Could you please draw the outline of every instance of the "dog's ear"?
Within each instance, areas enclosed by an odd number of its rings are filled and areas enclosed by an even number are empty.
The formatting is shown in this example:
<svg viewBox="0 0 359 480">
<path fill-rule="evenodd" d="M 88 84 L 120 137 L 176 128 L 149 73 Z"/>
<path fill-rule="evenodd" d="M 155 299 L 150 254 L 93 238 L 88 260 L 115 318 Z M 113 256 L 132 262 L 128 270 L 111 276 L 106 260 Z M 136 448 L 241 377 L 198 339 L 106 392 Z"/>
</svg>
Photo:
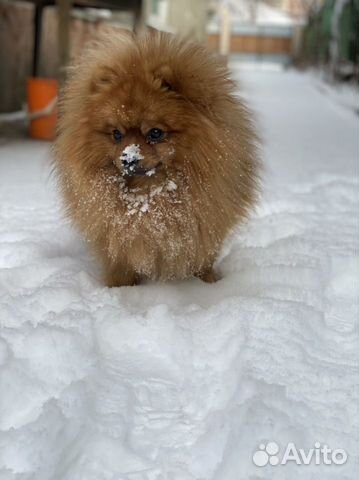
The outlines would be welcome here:
<svg viewBox="0 0 359 480">
<path fill-rule="evenodd" d="M 127 29 L 123 28 L 106 27 L 93 42 L 90 43 L 87 50 L 87 56 L 85 52 L 84 62 L 89 64 L 89 67 L 94 66 L 93 68 L 90 68 L 91 75 L 90 84 L 90 93 L 98 93 L 106 91 L 110 89 L 119 82 L 119 77 L 121 74 L 121 65 L 113 64 L 112 55 L 114 51 L 125 52 L 133 45 L 134 40 L 134 36 L 133 32 Z"/>
<path fill-rule="evenodd" d="M 166 64 L 157 69 L 154 74 L 156 88 L 162 91 L 173 91 L 179 96 L 188 101 L 193 105 L 201 109 L 207 109 L 211 107 L 215 98 L 215 90 L 211 86 L 210 80 L 200 71 L 182 68 L 175 69 L 177 67 Z"/>
<path fill-rule="evenodd" d="M 106 66 L 102 66 L 97 68 L 91 80 L 90 88 L 90 92 L 94 94 L 99 93 L 105 92 L 111 89 L 115 85 L 118 80 L 118 76 L 114 70 Z"/>
<path fill-rule="evenodd" d="M 176 91 L 176 83 L 174 74 L 170 66 L 165 64 L 158 68 L 154 73 L 154 79 L 155 85 L 159 90 L 164 91 Z"/>
</svg>

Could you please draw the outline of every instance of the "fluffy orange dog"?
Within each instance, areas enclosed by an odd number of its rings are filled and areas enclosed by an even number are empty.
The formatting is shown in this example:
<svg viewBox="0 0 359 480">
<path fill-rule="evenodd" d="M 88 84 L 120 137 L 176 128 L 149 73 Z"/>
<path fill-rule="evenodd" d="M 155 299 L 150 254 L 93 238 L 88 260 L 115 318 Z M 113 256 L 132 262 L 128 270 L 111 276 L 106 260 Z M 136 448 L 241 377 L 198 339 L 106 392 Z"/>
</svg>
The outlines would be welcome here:
<svg viewBox="0 0 359 480">
<path fill-rule="evenodd" d="M 202 46 L 159 32 L 136 35 L 118 30 L 106 35 L 88 50 L 73 70 L 65 90 L 57 140 L 55 165 L 69 215 L 103 261 L 107 286 L 133 285 L 143 277 L 161 280 L 197 276 L 206 281 L 215 281 L 213 264 L 224 240 L 230 231 L 250 213 L 256 198 L 258 165 L 255 134 L 250 115 L 241 100 L 234 95 L 235 87 L 225 66 Z"/>
</svg>

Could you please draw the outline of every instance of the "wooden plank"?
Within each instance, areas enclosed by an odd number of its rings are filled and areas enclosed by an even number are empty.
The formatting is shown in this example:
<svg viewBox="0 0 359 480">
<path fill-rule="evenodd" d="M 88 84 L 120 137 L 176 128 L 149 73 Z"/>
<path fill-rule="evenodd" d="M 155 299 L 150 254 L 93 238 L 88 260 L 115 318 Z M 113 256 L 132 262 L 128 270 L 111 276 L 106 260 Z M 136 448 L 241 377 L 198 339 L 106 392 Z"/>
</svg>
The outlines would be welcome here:
<svg viewBox="0 0 359 480">
<path fill-rule="evenodd" d="M 58 44 L 59 66 L 59 70 L 58 77 L 61 82 L 65 79 L 66 71 L 65 69 L 69 62 L 70 56 L 70 28 L 71 16 L 72 0 L 57 0 L 58 12 Z"/>
<path fill-rule="evenodd" d="M 9 112 L 21 109 L 26 97 L 26 78 L 32 74 L 33 29 L 33 19 L 34 9 L 32 5 L 18 2 L 0 2 L 0 107 L 0 112 Z"/>
</svg>

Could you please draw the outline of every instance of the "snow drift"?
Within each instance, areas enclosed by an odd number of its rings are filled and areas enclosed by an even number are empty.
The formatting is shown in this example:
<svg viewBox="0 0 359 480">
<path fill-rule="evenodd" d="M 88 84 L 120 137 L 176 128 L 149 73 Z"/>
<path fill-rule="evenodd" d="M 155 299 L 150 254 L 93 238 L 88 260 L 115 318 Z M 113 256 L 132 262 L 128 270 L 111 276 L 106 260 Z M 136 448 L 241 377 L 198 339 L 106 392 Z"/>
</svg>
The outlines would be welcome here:
<svg viewBox="0 0 359 480">
<path fill-rule="evenodd" d="M 264 135 L 265 189 L 262 205 L 249 225 L 236 234 L 219 264 L 224 278 L 216 284 L 204 284 L 198 279 L 117 289 L 106 289 L 99 280 L 98 267 L 82 242 L 62 218 L 55 190 L 47 174 L 48 146 L 31 142 L 8 143 L 0 146 L 0 395 L 0 480 L 221 480 L 288 479 L 353 480 L 358 467 L 358 191 L 356 128 L 354 113 L 346 106 L 333 101 L 325 90 L 319 91 L 310 77 L 294 73 L 248 72 L 243 75 L 244 93 L 256 110 Z M 316 441 L 346 450 L 349 459 L 344 466 L 296 465 L 256 467 L 251 459 L 259 444 L 274 440 L 282 449 L 289 441 L 304 449 L 312 448 Z"/>
</svg>

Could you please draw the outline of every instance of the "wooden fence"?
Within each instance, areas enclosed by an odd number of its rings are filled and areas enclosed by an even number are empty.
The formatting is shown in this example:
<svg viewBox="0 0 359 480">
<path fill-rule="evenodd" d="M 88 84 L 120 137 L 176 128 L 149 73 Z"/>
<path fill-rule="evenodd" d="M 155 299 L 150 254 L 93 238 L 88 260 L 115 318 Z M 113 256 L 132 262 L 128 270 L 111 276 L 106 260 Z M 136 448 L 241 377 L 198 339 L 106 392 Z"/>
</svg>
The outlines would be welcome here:
<svg viewBox="0 0 359 480">
<path fill-rule="evenodd" d="M 33 27 L 34 9 L 31 4 L 18 2 L 16 4 L 6 3 L 0 4 L 0 112 L 9 112 L 21 109 L 26 99 L 26 79 L 31 76 L 33 47 Z M 56 8 L 48 7 L 44 11 L 39 68 L 39 73 L 41 77 L 57 78 L 59 69 L 57 23 Z M 95 36 L 99 30 L 105 27 L 105 21 L 90 21 L 75 18 L 71 19 L 71 58 L 76 57 L 83 47 L 85 43 Z"/>
<path fill-rule="evenodd" d="M 291 51 L 291 38 L 285 37 L 266 36 L 248 35 L 232 35 L 230 41 L 230 53 L 257 54 L 283 54 L 290 55 Z M 218 51 L 219 47 L 220 38 L 218 34 L 210 34 L 208 37 L 208 46 L 212 49 Z"/>
</svg>

